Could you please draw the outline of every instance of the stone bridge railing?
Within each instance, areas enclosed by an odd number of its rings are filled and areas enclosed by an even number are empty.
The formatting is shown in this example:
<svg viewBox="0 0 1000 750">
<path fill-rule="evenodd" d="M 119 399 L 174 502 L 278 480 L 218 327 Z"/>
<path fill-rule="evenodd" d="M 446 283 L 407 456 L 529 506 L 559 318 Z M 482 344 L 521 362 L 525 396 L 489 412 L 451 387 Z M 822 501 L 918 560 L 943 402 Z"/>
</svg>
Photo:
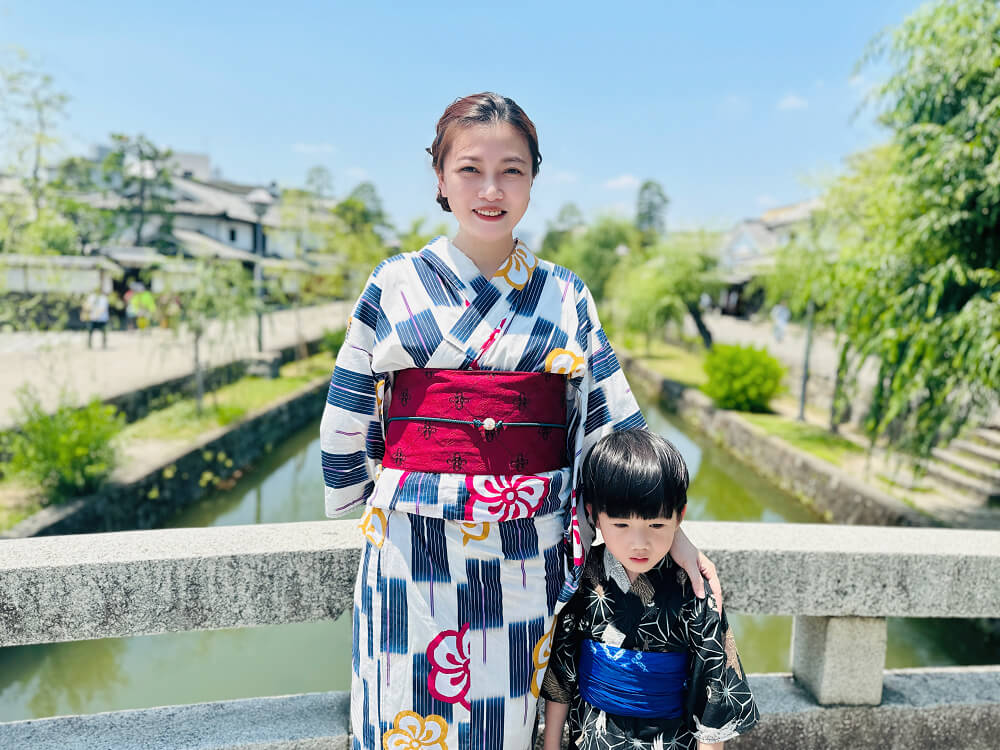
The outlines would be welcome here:
<svg viewBox="0 0 1000 750">
<path fill-rule="evenodd" d="M 826 748 L 993 747 L 1000 720 L 1000 666 L 885 671 L 886 617 L 1000 617 L 1000 532 L 791 524 L 687 522 L 688 533 L 718 563 L 730 612 L 793 615 L 792 675 L 755 675 L 750 678 L 764 718 L 759 728 L 732 743 L 735 748 Z M 354 520 L 132 532 L 11 540 L 0 543 L 0 646 L 262 625 L 335 618 L 350 606 L 361 539 Z M 235 748 L 272 749 L 348 747 L 348 702 L 346 694 L 328 693 L 170 707 L 0 724 L 0 747 L 69 750 L 88 748 Z"/>
</svg>

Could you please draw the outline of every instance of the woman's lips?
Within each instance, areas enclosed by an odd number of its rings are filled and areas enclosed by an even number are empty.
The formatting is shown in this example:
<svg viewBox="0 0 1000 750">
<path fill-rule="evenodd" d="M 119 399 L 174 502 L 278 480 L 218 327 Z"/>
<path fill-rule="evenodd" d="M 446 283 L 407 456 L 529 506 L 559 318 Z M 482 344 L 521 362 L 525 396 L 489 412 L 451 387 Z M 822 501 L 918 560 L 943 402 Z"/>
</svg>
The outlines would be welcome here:
<svg viewBox="0 0 1000 750">
<path fill-rule="evenodd" d="M 507 212 L 502 209 L 473 209 L 473 213 L 482 220 L 492 222 L 503 220 Z"/>
</svg>

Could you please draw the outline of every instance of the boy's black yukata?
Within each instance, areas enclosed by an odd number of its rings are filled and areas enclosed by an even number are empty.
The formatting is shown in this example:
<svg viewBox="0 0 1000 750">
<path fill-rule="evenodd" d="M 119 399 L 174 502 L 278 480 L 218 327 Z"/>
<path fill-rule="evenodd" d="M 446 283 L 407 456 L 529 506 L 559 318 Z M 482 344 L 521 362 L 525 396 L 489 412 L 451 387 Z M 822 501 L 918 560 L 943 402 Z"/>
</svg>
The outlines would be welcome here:
<svg viewBox="0 0 1000 750">
<path fill-rule="evenodd" d="M 709 591 L 705 599 L 696 598 L 685 572 L 667 557 L 656 567 L 630 583 L 624 567 L 601 545 L 592 547 L 578 591 L 562 611 L 555 631 L 548 668 L 540 693 L 548 700 L 570 704 L 568 719 L 572 747 L 589 750 L 632 748 L 639 750 L 695 750 L 699 740 L 707 743 L 725 741 L 744 733 L 757 723 L 759 714 L 744 674 L 724 611 L 720 619 Z M 588 704 L 580 695 L 578 666 L 584 638 L 616 648 L 647 652 L 688 652 L 687 682 L 683 700 L 683 717 L 673 719 L 643 718 L 615 715 Z"/>
</svg>

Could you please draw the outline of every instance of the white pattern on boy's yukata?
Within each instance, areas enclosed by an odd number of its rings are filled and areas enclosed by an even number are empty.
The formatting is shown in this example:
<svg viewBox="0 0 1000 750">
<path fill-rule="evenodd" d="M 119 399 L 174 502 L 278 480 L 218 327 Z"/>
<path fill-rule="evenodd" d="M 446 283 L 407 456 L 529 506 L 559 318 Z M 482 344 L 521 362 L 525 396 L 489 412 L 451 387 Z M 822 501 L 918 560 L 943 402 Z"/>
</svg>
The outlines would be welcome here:
<svg viewBox="0 0 1000 750">
<path fill-rule="evenodd" d="M 573 489 L 582 457 L 605 433 L 646 425 L 598 320 L 591 294 L 575 274 L 536 257 L 521 243 L 490 281 L 483 277 L 470 259 L 442 236 L 420 251 L 393 257 L 376 267 L 357 302 L 332 378 L 320 434 L 327 514 L 333 517 L 366 503 L 361 529 L 366 539 L 355 589 L 352 718 L 354 747 L 369 750 L 411 747 L 467 750 L 524 749 L 529 742 L 555 614 L 576 589 L 589 536 L 587 525 L 580 527 Z M 559 373 L 567 377 L 567 451 L 571 465 L 534 476 L 483 477 L 383 469 L 384 427 L 395 372 L 413 367 Z"/>
<path fill-rule="evenodd" d="M 744 673 L 725 613 L 718 614 L 711 594 L 700 600 L 694 594 L 686 574 L 667 556 L 656 566 L 631 582 L 623 566 L 602 544 L 593 548 L 584 570 L 578 592 L 560 613 L 554 632 L 549 668 L 544 677 L 542 693 L 546 699 L 569 704 L 568 721 L 571 739 L 578 750 L 611 750 L 615 748 L 695 750 L 698 743 L 726 742 L 756 725 L 759 715 Z M 677 719 L 649 719 L 610 715 L 580 697 L 578 659 L 581 642 L 586 639 L 616 650 L 647 652 L 687 652 L 689 665 L 684 702 L 685 716 Z"/>
</svg>

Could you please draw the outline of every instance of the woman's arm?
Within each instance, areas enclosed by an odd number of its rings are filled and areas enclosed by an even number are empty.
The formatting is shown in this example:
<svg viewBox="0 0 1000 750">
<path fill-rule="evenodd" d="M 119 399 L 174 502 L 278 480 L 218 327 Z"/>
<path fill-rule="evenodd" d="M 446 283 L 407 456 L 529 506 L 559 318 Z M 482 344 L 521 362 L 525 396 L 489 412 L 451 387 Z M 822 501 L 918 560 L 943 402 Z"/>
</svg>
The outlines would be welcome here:
<svg viewBox="0 0 1000 750">
<path fill-rule="evenodd" d="M 671 557 L 688 575 L 695 593 L 700 598 L 704 598 L 705 592 L 702 577 L 707 578 L 717 606 L 717 610 L 721 615 L 722 603 L 722 589 L 714 563 L 699 551 L 688 538 L 681 527 L 676 533 L 669 552 Z"/>
<path fill-rule="evenodd" d="M 710 743 L 699 742 L 697 743 L 698 750 L 723 750 L 724 742 Z"/>
<path fill-rule="evenodd" d="M 562 741 L 564 727 L 568 713 L 568 704 L 546 700 L 545 707 L 545 720 L 543 750 L 560 750 Z"/>
<path fill-rule="evenodd" d="M 376 466 L 382 459 L 385 450 L 380 417 L 380 391 L 372 365 L 372 353 L 375 342 L 375 332 L 381 313 L 380 303 L 381 291 L 373 273 L 354 308 L 332 375 L 320 428 L 321 459 L 325 488 L 325 508 L 327 517 L 339 516 L 364 503 L 373 490 Z"/>
</svg>

